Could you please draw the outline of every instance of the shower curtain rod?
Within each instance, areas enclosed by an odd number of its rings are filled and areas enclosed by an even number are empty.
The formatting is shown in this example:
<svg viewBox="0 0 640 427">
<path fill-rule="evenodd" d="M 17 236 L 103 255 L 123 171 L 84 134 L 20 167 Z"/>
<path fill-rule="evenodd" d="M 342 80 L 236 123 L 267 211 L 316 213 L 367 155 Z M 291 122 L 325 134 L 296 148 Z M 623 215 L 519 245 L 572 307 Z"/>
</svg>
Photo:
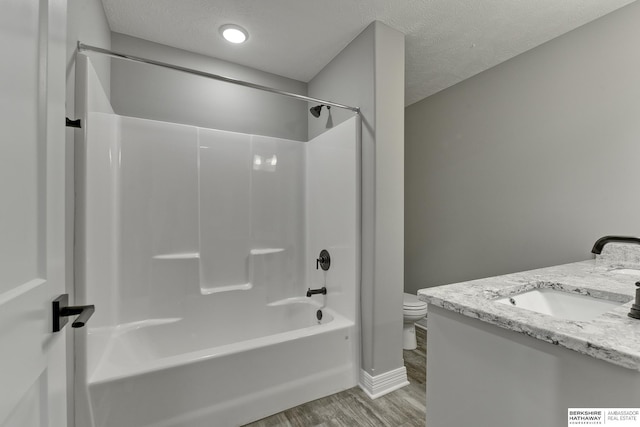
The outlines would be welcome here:
<svg viewBox="0 0 640 427">
<path fill-rule="evenodd" d="M 204 77 L 237 85 L 247 87 L 277 94 L 304 101 L 318 103 L 329 106 L 350 110 L 359 114 L 361 110 L 357 107 L 353 107 L 329 101 L 297 94 L 276 89 L 232 78 L 171 64 L 117 52 L 93 46 L 87 45 L 78 41 L 77 47 L 79 52 L 88 51 L 106 55 L 111 57 L 158 66 Z"/>
</svg>

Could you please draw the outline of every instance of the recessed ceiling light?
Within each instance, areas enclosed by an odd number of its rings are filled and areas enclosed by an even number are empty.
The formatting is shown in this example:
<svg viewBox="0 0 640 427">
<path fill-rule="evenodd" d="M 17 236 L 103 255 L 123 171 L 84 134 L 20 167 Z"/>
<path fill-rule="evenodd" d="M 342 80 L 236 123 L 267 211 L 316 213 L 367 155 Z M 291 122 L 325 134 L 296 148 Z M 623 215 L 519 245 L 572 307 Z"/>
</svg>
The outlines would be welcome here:
<svg viewBox="0 0 640 427">
<path fill-rule="evenodd" d="M 225 39 L 231 43 L 237 44 L 244 43 L 248 38 L 248 32 L 241 27 L 237 25 L 231 24 L 227 24 L 220 27 L 220 32 Z"/>
</svg>

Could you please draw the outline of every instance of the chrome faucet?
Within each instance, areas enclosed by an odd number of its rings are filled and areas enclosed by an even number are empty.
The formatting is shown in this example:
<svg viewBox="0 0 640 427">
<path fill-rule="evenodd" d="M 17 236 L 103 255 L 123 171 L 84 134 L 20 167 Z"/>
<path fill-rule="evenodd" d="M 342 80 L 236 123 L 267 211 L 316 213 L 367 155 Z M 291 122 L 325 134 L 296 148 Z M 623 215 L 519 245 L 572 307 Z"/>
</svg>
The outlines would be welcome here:
<svg viewBox="0 0 640 427">
<path fill-rule="evenodd" d="M 640 238 L 627 236 L 604 236 L 596 241 L 591 251 L 592 253 L 597 254 L 601 254 L 603 247 L 607 244 L 613 242 L 627 243 L 631 243 L 640 244 Z"/>
</svg>

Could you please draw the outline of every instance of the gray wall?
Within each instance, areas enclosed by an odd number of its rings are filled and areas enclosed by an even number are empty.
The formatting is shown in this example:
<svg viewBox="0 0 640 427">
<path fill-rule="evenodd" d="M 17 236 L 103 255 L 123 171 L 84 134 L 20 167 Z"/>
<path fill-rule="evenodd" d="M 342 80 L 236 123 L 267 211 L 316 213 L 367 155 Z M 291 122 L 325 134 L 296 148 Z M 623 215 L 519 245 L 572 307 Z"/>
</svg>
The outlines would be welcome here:
<svg viewBox="0 0 640 427">
<path fill-rule="evenodd" d="M 421 288 L 591 258 L 590 249 L 596 239 L 607 234 L 640 235 L 640 200 L 638 196 L 638 163 L 640 151 L 640 3 L 639 1 L 406 108 L 405 290 L 413 292 Z"/>
<path fill-rule="evenodd" d="M 373 376 L 402 367 L 402 294 L 403 272 L 403 187 L 404 161 L 403 157 L 404 73 L 404 35 L 379 22 L 374 22 L 368 27 L 324 68 L 308 85 L 309 95 L 361 108 L 362 126 L 362 243 L 361 300 L 363 369 Z M 324 109 L 319 119 L 309 117 L 309 133 L 312 138 L 322 132 L 326 126 L 328 114 Z M 353 114 L 332 107 L 331 113 L 334 126 Z"/>
<path fill-rule="evenodd" d="M 203 127 L 306 141 L 308 107 L 307 103 L 273 94 L 157 67 L 113 59 L 111 67 L 111 101 L 116 114 L 193 125 Z M 238 79 L 291 92 L 305 95 L 307 88 L 305 83 L 205 56 L 113 32 L 112 37 L 112 50 L 117 51 Z"/>
</svg>

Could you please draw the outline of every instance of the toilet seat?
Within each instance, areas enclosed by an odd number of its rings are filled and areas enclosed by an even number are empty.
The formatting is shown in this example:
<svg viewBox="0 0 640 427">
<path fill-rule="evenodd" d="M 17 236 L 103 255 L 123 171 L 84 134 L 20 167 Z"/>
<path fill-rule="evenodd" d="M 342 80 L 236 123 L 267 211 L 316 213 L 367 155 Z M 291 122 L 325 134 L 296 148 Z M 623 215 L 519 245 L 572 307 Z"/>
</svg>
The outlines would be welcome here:
<svg viewBox="0 0 640 427">
<path fill-rule="evenodd" d="M 414 321 L 425 316 L 427 313 L 427 303 L 418 299 L 416 295 L 409 294 L 405 293 L 403 303 L 403 314 L 405 318 L 405 321 Z"/>
<path fill-rule="evenodd" d="M 427 308 L 427 303 L 418 299 L 419 298 L 415 295 L 404 293 L 403 304 L 403 310 L 423 310 Z"/>
</svg>

